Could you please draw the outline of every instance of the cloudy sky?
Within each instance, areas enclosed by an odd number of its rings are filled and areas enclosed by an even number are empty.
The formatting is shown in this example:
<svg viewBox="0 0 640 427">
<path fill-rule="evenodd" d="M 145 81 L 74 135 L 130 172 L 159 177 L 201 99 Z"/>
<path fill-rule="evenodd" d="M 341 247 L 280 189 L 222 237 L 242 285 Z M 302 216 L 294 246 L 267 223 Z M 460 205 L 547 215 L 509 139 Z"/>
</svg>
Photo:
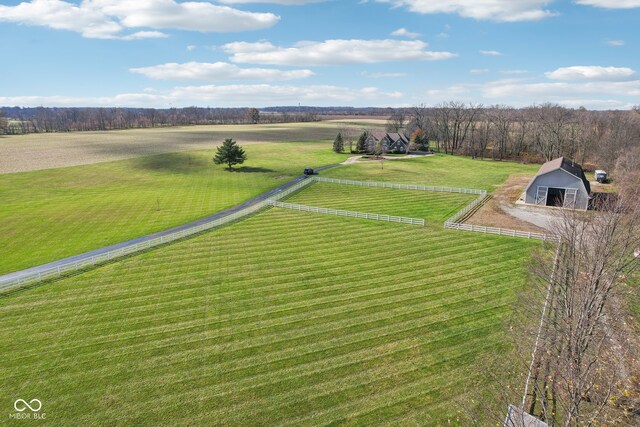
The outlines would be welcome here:
<svg viewBox="0 0 640 427">
<path fill-rule="evenodd" d="M 0 0 L 0 41 L 3 49 L 0 70 L 0 106 L 124 106 L 139 107 L 312 105 L 391 106 L 432 105 L 448 100 L 520 106 L 550 101 L 573 107 L 625 109 L 640 102 L 640 0 L 220 0 L 212 1 L 150 0 L 43 0 L 21 1 Z"/>
</svg>

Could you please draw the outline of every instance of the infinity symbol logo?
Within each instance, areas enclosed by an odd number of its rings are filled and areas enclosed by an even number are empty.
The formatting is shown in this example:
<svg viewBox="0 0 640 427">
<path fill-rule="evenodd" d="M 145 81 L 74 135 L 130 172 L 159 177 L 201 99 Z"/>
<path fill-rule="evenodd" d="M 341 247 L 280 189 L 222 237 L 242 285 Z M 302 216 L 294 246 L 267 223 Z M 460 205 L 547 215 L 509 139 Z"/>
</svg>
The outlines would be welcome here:
<svg viewBox="0 0 640 427">
<path fill-rule="evenodd" d="M 37 399 L 32 399 L 28 404 L 25 400 L 21 399 L 17 399 L 14 403 L 14 409 L 19 412 L 24 412 L 27 408 L 33 412 L 37 412 L 41 410 L 42 405 L 41 401 Z M 20 406 L 18 405 L 21 404 Z"/>
</svg>

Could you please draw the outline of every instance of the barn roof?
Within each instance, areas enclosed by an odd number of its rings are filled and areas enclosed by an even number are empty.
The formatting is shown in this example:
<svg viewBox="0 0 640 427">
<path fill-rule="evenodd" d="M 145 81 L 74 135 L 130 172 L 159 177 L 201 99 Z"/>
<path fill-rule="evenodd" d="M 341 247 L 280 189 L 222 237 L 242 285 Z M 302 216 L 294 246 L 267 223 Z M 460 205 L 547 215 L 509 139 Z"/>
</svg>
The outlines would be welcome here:
<svg viewBox="0 0 640 427">
<path fill-rule="evenodd" d="M 518 408 L 512 405 L 509 405 L 507 416 L 504 423 L 504 427 L 548 427 L 548 424 L 538 419 Z"/>
<path fill-rule="evenodd" d="M 586 189 L 587 193 L 591 193 L 591 189 L 590 184 L 586 177 L 582 168 L 579 164 L 575 163 L 572 161 L 563 157 L 560 157 L 543 164 L 536 175 L 536 177 L 557 170 L 561 169 L 582 180 Z"/>
</svg>

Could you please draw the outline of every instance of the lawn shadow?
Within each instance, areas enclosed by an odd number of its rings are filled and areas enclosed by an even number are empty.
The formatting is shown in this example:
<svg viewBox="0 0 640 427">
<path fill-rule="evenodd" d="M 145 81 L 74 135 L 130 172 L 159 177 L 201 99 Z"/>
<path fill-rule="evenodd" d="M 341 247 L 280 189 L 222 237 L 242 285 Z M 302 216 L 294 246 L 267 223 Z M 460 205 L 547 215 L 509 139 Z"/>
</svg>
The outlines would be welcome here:
<svg viewBox="0 0 640 427">
<path fill-rule="evenodd" d="M 235 172 L 248 173 L 263 173 L 276 172 L 273 170 L 268 168 L 258 167 L 252 167 L 242 166 L 244 167 L 237 168 L 233 168 L 234 173 Z"/>
<path fill-rule="evenodd" d="M 188 174 L 200 171 L 204 168 L 213 167 L 213 162 L 209 161 L 201 156 L 197 156 L 187 153 L 169 153 L 157 155 L 142 157 L 133 160 L 136 168 L 154 171 Z"/>
</svg>

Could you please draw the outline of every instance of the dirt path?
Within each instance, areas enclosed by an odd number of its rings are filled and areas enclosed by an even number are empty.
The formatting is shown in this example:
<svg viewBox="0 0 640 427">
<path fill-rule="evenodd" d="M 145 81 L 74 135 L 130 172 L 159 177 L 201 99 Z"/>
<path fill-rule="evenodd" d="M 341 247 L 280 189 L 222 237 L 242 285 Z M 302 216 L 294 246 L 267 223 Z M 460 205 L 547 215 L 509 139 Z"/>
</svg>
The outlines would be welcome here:
<svg viewBox="0 0 640 427">
<path fill-rule="evenodd" d="M 546 233 L 543 220 L 534 218 L 535 215 L 526 215 L 520 211 L 521 207 L 514 204 L 523 192 L 531 177 L 527 176 L 510 176 L 505 183 L 498 187 L 492 195 L 492 199 L 490 200 L 476 212 L 465 222 L 471 224 L 540 233 Z"/>
</svg>

